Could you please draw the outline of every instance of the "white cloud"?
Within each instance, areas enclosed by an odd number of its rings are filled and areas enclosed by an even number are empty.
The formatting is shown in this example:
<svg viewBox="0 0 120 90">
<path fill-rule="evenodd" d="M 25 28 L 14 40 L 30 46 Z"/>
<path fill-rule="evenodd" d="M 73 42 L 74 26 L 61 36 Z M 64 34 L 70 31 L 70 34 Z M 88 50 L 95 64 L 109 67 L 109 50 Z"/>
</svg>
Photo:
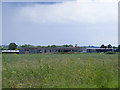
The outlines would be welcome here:
<svg viewBox="0 0 120 90">
<path fill-rule="evenodd" d="M 29 20 L 33 22 L 42 24 L 51 23 L 78 23 L 89 24 L 106 23 L 113 23 L 117 21 L 117 3 L 86 3 L 81 3 L 79 2 L 80 0 L 76 0 L 78 1 L 66 2 L 62 3 L 45 5 L 43 4 L 37 4 L 33 6 L 26 6 L 21 9 L 20 13 L 21 17 L 26 18 L 26 20 Z M 104 0 L 98 0 L 102 2 Z M 90 0 L 85 0 L 88 1 Z M 109 0 L 105 0 L 107 1 Z M 84 0 L 81 0 L 82 1 Z"/>
</svg>

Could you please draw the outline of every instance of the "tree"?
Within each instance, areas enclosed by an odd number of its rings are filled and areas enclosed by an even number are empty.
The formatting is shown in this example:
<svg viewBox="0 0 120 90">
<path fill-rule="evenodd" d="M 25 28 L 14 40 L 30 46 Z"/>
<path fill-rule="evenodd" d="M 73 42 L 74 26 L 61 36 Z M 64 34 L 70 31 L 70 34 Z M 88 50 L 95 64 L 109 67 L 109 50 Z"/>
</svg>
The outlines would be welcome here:
<svg viewBox="0 0 120 90">
<path fill-rule="evenodd" d="M 20 47 L 27 48 L 34 48 L 35 46 L 34 45 L 26 44 L 24 45 L 23 45 Z"/>
<path fill-rule="evenodd" d="M 51 47 L 56 47 L 56 45 L 51 45 Z"/>
<path fill-rule="evenodd" d="M 48 46 L 41 46 L 42 48 L 46 48 Z"/>
<path fill-rule="evenodd" d="M 75 47 L 77 47 L 77 44 L 75 44 Z"/>
<path fill-rule="evenodd" d="M 2 46 L 2 50 L 8 50 L 8 45 L 2 45 L 1 48 Z"/>
<path fill-rule="evenodd" d="M 114 46 L 112 47 L 115 49 L 118 47 Z"/>
<path fill-rule="evenodd" d="M 100 47 L 101 48 L 106 48 L 106 45 L 105 47 L 103 43 Z"/>
<path fill-rule="evenodd" d="M 36 47 L 40 48 L 38 47 L 43 47 L 39 45 Z"/>
<path fill-rule="evenodd" d="M 8 47 L 8 50 L 15 50 L 17 47 L 18 46 L 14 43 L 10 43 Z"/>
<path fill-rule="evenodd" d="M 110 44 L 106 47 L 111 48 L 112 48 L 112 45 Z"/>
<path fill-rule="evenodd" d="M 1 51 L 2 50 L 9 50 L 6 48 L 2 47 Z"/>
<path fill-rule="evenodd" d="M 47 47 L 51 47 L 49 44 Z"/>
<path fill-rule="evenodd" d="M 118 50 L 120 53 L 120 45 L 118 45 Z"/>
<path fill-rule="evenodd" d="M 73 45 L 69 45 L 69 47 L 73 47 Z"/>
<path fill-rule="evenodd" d="M 69 47 L 69 45 L 65 44 L 67 45 L 63 45 L 63 47 Z"/>
</svg>

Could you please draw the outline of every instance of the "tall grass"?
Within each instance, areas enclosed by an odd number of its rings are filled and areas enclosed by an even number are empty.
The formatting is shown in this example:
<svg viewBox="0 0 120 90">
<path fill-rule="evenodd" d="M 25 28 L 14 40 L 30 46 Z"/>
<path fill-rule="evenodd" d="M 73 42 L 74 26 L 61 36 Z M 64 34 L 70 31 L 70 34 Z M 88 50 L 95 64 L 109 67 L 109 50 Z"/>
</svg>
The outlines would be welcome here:
<svg viewBox="0 0 120 90">
<path fill-rule="evenodd" d="M 112 55 L 101 53 L 103 54 L 97 53 L 95 54 L 24 54 L 19 55 L 13 54 L 14 55 L 4 54 L 3 57 L 3 88 L 117 88 L 118 86 L 118 59 L 117 54 Z"/>
</svg>

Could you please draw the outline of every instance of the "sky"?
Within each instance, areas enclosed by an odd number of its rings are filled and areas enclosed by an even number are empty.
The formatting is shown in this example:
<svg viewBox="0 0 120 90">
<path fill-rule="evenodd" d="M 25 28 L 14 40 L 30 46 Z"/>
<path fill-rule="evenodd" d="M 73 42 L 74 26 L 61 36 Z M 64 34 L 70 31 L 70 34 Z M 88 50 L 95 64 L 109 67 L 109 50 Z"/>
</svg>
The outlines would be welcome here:
<svg viewBox="0 0 120 90">
<path fill-rule="evenodd" d="M 58 2 L 60 3 L 54 2 L 25 2 L 4 2 L 2 5 L 2 43 L 3 45 L 7 45 L 12 42 L 14 42 L 18 45 L 28 44 L 37 45 L 59 45 L 70 44 L 74 45 L 77 44 L 81 46 L 86 46 L 90 45 L 99 46 L 102 44 L 108 45 L 109 44 L 116 46 L 118 45 L 118 5 L 117 0 L 113 1 L 114 0 L 72 0 L 74 1 Z"/>
</svg>

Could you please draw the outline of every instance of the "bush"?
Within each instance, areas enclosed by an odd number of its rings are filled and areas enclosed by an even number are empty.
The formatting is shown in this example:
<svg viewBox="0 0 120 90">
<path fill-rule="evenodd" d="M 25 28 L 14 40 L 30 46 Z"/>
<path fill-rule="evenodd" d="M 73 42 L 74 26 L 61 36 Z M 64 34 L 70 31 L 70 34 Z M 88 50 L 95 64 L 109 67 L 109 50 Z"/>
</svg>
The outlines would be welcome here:
<svg viewBox="0 0 120 90">
<path fill-rule="evenodd" d="M 105 53 L 107 54 L 114 54 L 116 53 L 112 51 L 108 51 L 108 52 Z"/>
</svg>

